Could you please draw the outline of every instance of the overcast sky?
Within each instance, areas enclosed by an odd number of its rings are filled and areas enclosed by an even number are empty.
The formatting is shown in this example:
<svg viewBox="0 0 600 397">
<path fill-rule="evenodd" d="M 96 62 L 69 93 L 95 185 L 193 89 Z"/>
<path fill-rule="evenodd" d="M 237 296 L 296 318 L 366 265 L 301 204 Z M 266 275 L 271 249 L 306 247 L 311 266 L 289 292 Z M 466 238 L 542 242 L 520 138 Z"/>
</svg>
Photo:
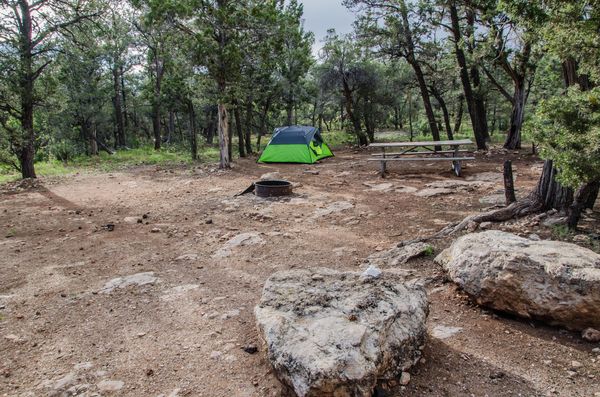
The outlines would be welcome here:
<svg viewBox="0 0 600 397">
<path fill-rule="evenodd" d="M 322 46 L 322 41 L 326 34 L 328 29 L 335 28 L 337 32 L 341 34 L 350 33 L 352 30 L 352 25 L 354 21 L 354 14 L 341 4 L 341 0 L 300 0 L 304 5 L 304 9 L 305 29 L 314 32 L 315 36 L 315 45 L 312 52 L 317 55 L 318 51 Z"/>
</svg>

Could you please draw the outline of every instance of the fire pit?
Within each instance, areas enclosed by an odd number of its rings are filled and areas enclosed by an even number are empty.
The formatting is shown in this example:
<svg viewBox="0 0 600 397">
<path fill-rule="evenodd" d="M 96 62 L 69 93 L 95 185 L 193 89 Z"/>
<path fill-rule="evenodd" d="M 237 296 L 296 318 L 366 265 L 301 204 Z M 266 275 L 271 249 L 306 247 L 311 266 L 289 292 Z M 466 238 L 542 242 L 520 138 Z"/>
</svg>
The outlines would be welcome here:
<svg viewBox="0 0 600 397">
<path fill-rule="evenodd" d="M 265 180 L 254 183 L 256 196 L 261 197 L 265 197 L 286 196 L 292 194 L 292 185 L 290 182 L 283 180 Z"/>
</svg>

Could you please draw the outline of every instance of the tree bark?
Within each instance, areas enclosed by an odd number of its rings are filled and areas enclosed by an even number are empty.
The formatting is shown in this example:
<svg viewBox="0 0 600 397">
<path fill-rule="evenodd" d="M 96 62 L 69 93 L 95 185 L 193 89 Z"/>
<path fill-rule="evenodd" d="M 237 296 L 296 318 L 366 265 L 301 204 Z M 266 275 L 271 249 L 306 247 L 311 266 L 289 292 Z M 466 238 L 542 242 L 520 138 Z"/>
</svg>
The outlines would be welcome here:
<svg viewBox="0 0 600 397">
<path fill-rule="evenodd" d="M 465 55 L 464 51 L 461 46 L 462 38 L 456 2 L 452 0 L 448 2 L 450 15 L 455 52 L 460 71 L 460 77 L 468 110 L 471 120 L 478 150 L 487 150 L 486 135 L 482 129 L 482 125 L 486 125 L 485 119 L 481 121 L 481 116 L 479 106 L 476 102 L 475 94 L 472 87 Z"/>
<path fill-rule="evenodd" d="M 506 204 L 507 206 L 515 202 L 516 202 L 516 198 L 514 186 L 514 180 L 512 167 L 512 163 L 509 159 L 504 162 L 504 171 L 503 173 L 504 177 L 504 181 Z"/>
<path fill-rule="evenodd" d="M 19 5 L 21 10 L 20 41 L 20 79 L 19 83 L 21 91 L 20 117 L 21 127 L 23 131 L 23 139 L 16 147 L 21 173 L 23 178 L 36 178 L 34 165 L 35 147 L 35 134 L 33 122 L 34 102 L 33 92 L 35 77 L 33 69 L 33 60 L 32 23 L 30 5 L 25 1 L 19 1 Z"/>
<path fill-rule="evenodd" d="M 439 105 L 442 110 L 445 128 L 448 140 L 452 140 L 454 139 L 449 113 L 447 108 L 446 103 L 441 94 L 435 87 L 431 87 L 431 91 Z"/>
<path fill-rule="evenodd" d="M 366 134 L 362 131 L 360 119 L 357 117 L 353 110 L 353 96 L 352 91 L 349 86 L 345 78 L 342 78 L 342 89 L 345 101 L 344 101 L 346 112 L 352 123 L 355 135 L 356 135 L 359 146 L 364 146 L 368 145 L 368 140 Z"/>
<path fill-rule="evenodd" d="M 238 153 L 241 158 L 246 157 L 244 137 L 239 107 L 237 101 L 234 104 L 234 115 L 236 127 L 236 130 L 238 138 Z"/>
<path fill-rule="evenodd" d="M 116 131 L 115 136 L 116 140 L 115 145 L 118 148 L 122 148 L 126 146 L 125 141 L 124 122 L 123 117 L 122 104 L 121 81 L 119 73 L 120 69 L 115 60 L 115 63 L 112 68 L 113 84 L 113 97 L 112 99 L 115 117 Z"/>
<path fill-rule="evenodd" d="M 524 79 L 515 83 L 513 99 L 513 103 L 510 122 L 510 128 L 504 146 L 505 149 L 514 150 L 521 149 L 522 145 L 521 144 L 522 128 L 524 120 L 524 115 L 526 95 L 524 84 Z"/>
<path fill-rule="evenodd" d="M 230 168 L 229 145 L 229 121 L 228 114 L 225 103 L 220 102 L 218 105 L 218 132 L 219 138 L 220 158 L 219 169 L 226 169 Z"/>
<path fill-rule="evenodd" d="M 188 102 L 189 128 L 189 130 L 191 153 L 192 161 L 198 161 L 198 147 L 197 142 L 196 121 L 195 112 L 193 103 L 190 99 Z"/>
<path fill-rule="evenodd" d="M 574 199 L 572 203 L 569 207 L 568 214 L 568 224 L 569 228 L 574 229 L 576 228 L 579 222 L 581 215 L 582 211 L 588 206 L 590 201 L 592 197 L 597 196 L 598 192 L 598 188 L 600 185 L 600 180 L 596 180 L 585 184 L 580 187 L 577 191 L 575 195 Z"/>
<path fill-rule="evenodd" d="M 244 124 L 245 128 L 245 137 L 244 141 L 245 145 L 245 150 L 248 155 L 252 154 L 251 134 L 252 130 L 252 118 L 253 102 L 251 97 L 246 97 L 245 122 Z"/>
<path fill-rule="evenodd" d="M 455 121 L 454 129 L 454 133 L 459 133 L 461 128 L 462 120 L 464 112 L 464 98 L 461 96 L 459 99 L 458 109 Z"/>
</svg>

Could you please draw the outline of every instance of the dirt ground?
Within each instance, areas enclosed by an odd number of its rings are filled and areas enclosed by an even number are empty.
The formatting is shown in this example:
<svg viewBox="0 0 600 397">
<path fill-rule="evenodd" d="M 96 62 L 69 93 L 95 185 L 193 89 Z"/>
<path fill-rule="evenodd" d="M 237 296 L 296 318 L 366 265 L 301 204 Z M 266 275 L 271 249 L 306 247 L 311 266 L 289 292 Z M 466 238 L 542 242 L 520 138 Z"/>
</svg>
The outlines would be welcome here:
<svg viewBox="0 0 600 397">
<path fill-rule="evenodd" d="M 25 189 L 16 184 L 0 187 L 0 396 L 82 395 L 247 397 L 254 396 L 279 396 L 281 388 L 267 363 L 254 323 L 253 310 L 264 282 L 274 272 L 287 269 L 320 266 L 360 272 L 364 259 L 373 252 L 389 248 L 401 240 L 430 235 L 448 224 L 489 206 L 479 199 L 502 192 L 500 168 L 505 157 L 514 160 L 518 194 L 524 195 L 535 184 L 541 168 L 540 160 L 526 153 L 480 155 L 464 169 L 464 178 L 486 183 L 427 198 L 417 195 L 429 184 L 456 180 L 446 163 L 391 164 L 389 178 L 378 178 L 376 163 L 367 161 L 371 154 L 346 150 L 317 165 L 259 165 L 248 159 L 237 162 L 233 171 L 221 172 L 208 164 L 192 168 L 141 167 L 109 174 L 86 174 L 40 181 Z M 409 262 L 409 268 L 427 281 L 431 306 L 428 327 L 431 332 L 421 363 L 413 369 L 411 383 L 390 393 L 396 396 L 600 396 L 600 346 L 585 342 L 575 333 L 507 317 L 476 307 L 445 278 L 431 257 Z M 273 200 L 233 196 L 264 174 L 275 172 L 296 184 L 293 198 Z M 501 226 L 525 235 L 532 232 L 548 239 L 553 231 L 528 219 Z M 582 226 L 590 232 L 599 225 L 597 212 L 585 216 Z M 455 327 L 451 336 L 433 336 L 440 327 Z M 225 244 L 242 233 L 252 233 L 237 246 Z M 244 351 L 250 344 L 260 347 L 257 353 Z M 451 241 L 437 241 L 436 253 Z"/>
</svg>

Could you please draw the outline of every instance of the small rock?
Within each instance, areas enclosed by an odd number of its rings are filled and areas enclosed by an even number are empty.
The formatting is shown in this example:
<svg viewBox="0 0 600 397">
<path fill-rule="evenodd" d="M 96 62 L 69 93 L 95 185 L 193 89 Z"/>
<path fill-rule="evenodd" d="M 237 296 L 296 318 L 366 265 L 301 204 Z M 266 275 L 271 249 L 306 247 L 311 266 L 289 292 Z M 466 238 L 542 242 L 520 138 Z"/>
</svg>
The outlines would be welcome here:
<svg viewBox="0 0 600 397">
<path fill-rule="evenodd" d="M 431 334 L 434 338 L 441 339 L 447 339 L 461 332 L 463 328 L 457 327 L 453 327 L 441 325 L 436 325 L 431 332 Z"/>
<path fill-rule="evenodd" d="M 210 358 L 214 360 L 215 360 L 219 359 L 222 355 L 222 352 L 218 351 L 212 351 L 210 355 Z"/>
<path fill-rule="evenodd" d="M 493 224 L 491 223 L 493 222 L 482 222 L 479 226 L 480 229 L 485 230 L 490 229 Z"/>
<path fill-rule="evenodd" d="M 541 241 L 541 237 L 539 235 L 535 234 L 531 234 L 527 237 L 531 240 L 536 241 Z"/>
<path fill-rule="evenodd" d="M 406 372 L 402 372 L 400 379 L 400 384 L 404 386 L 408 385 L 410 383 L 411 377 L 410 373 Z"/>
<path fill-rule="evenodd" d="M 582 367 L 584 365 L 578 361 L 574 360 L 570 362 L 570 365 L 571 369 L 576 370 Z"/>
<path fill-rule="evenodd" d="M 108 293 L 112 292 L 115 288 L 124 288 L 130 286 L 142 286 L 155 283 L 157 279 L 154 272 L 145 272 L 143 273 L 139 273 L 132 275 L 121 277 L 116 278 L 108 281 L 100 291 L 100 293 Z"/>
<path fill-rule="evenodd" d="M 113 392 L 118 391 L 122 389 L 124 385 L 124 381 L 122 381 L 101 380 L 97 385 L 98 389 L 102 392 Z"/>
<path fill-rule="evenodd" d="M 161 231 L 161 229 L 157 227 L 151 229 L 151 233 L 160 233 Z"/>
<path fill-rule="evenodd" d="M 600 342 L 600 331 L 596 329 L 592 328 L 586 328 L 582 333 L 582 338 L 587 341 L 590 342 L 595 343 Z"/>
<path fill-rule="evenodd" d="M 211 219 L 207 219 L 205 222 L 205 224 L 213 224 L 213 220 Z"/>
<path fill-rule="evenodd" d="M 382 273 L 381 270 L 371 265 L 372 266 L 369 266 L 367 270 L 365 270 L 362 274 L 363 277 L 368 278 L 378 278 L 380 277 Z"/>
<path fill-rule="evenodd" d="M 129 224 L 138 224 L 140 219 L 136 217 L 126 217 L 122 220 L 126 223 Z"/>
<path fill-rule="evenodd" d="M 198 260 L 198 254 L 185 254 L 176 258 L 177 261 L 194 261 Z"/>
</svg>

